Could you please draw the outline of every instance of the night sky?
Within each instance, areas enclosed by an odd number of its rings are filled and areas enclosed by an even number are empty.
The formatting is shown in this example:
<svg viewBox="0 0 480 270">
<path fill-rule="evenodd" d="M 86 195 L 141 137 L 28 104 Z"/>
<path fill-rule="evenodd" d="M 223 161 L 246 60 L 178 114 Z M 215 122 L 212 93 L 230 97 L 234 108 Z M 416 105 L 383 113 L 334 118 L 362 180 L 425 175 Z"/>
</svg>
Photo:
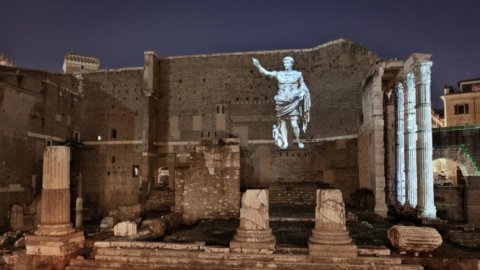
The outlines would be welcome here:
<svg viewBox="0 0 480 270">
<path fill-rule="evenodd" d="M 310 48 L 338 38 L 344 38 L 363 45 L 385 59 L 392 58 L 406 59 L 413 52 L 431 53 L 433 62 L 432 84 L 433 101 L 438 108 L 442 106 L 439 96 L 443 91 L 443 85 L 448 84 L 456 86 L 457 81 L 480 77 L 480 1 L 414 0 L 380 0 L 322 1 L 304 0 L 276 1 L 218 0 L 166 1 L 80 0 L 44 1 L 0 0 L 0 50 L 14 61 L 17 66 L 60 72 L 65 52 L 72 52 L 101 58 L 101 69 L 143 66 L 143 51 L 152 50 L 162 56 L 170 56 L 226 52 Z"/>
</svg>

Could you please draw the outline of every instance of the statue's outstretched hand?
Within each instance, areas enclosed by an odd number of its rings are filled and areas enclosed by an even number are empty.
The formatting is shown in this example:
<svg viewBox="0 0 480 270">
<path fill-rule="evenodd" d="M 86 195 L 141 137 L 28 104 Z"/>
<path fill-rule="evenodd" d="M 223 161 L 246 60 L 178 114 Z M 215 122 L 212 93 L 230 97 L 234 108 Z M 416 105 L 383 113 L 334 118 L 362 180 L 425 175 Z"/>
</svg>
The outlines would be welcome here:
<svg viewBox="0 0 480 270">
<path fill-rule="evenodd" d="M 258 67 L 260 64 L 259 60 L 255 58 L 252 58 L 252 62 L 254 66 Z"/>
</svg>

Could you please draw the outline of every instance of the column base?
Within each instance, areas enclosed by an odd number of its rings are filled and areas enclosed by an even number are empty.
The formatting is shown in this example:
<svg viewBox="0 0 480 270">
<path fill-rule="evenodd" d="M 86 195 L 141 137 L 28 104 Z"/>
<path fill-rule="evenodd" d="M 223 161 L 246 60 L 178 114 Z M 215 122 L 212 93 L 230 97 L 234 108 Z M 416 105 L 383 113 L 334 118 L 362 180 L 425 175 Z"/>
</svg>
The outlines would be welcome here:
<svg viewBox="0 0 480 270">
<path fill-rule="evenodd" d="M 275 249 L 276 240 L 272 233 L 271 229 L 267 230 L 245 230 L 237 229 L 237 233 L 232 241 L 230 241 L 230 248 L 232 252 L 251 253 L 258 253 L 271 254 Z"/>
<path fill-rule="evenodd" d="M 358 255 L 358 251 L 357 246 L 353 244 L 345 245 L 325 245 L 313 244 L 309 241 L 309 255 L 311 256 L 324 257 L 357 257 Z"/>
<path fill-rule="evenodd" d="M 37 230 L 35 231 L 35 235 L 42 236 L 60 236 L 70 234 L 74 232 L 74 230 L 71 223 L 68 224 L 52 225 L 44 225 L 40 224 L 37 226 Z"/>
<path fill-rule="evenodd" d="M 78 251 L 84 246 L 85 237 L 82 231 L 60 236 L 48 236 L 30 235 L 25 237 L 26 251 L 27 255 L 54 256 L 64 257 L 67 256 L 75 256 Z"/>
<path fill-rule="evenodd" d="M 356 257 L 358 254 L 357 246 L 352 243 L 352 240 L 349 235 L 348 231 L 328 231 L 316 229 L 312 230 L 312 235 L 309 239 L 309 255 L 313 256 L 326 257 Z"/>
</svg>

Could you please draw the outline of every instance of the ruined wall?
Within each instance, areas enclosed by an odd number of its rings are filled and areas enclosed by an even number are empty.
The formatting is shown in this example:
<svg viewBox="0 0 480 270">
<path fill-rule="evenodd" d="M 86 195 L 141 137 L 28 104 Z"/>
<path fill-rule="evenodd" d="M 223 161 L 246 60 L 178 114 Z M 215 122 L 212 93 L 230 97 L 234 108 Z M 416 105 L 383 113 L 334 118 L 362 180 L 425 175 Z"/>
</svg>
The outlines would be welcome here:
<svg viewBox="0 0 480 270">
<path fill-rule="evenodd" d="M 359 178 L 360 188 L 366 188 L 372 190 L 375 196 L 375 212 L 386 216 L 388 210 L 385 201 L 385 151 L 384 132 L 383 99 L 382 83 L 383 67 L 378 66 L 373 69 L 369 75 L 365 77 L 364 83 L 362 103 L 362 113 L 361 111 L 362 124 L 360 129 L 358 141 L 359 149 L 358 155 L 359 167 Z"/>
<path fill-rule="evenodd" d="M 218 144 L 205 144 L 197 146 L 196 151 L 192 156 L 187 168 L 177 168 L 175 180 L 175 212 L 182 214 L 184 219 L 188 221 L 194 221 L 198 219 L 207 218 L 236 217 L 239 213 L 240 193 L 240 181 L 239 177 L 240 159 L 239 145 L 233 139 L 225 145 L 222 141 Z"/>
<path fill-rule="evenodd" d="M 467 219 L 468 223 L 473 224 L 476 228 L 480 228 L 480 176 L 471 176 L 467 178 L 468 185 L 467 192 L 467 202 L 466 200 L 467 208 Z"/>
<path fill-rule="evenodd" d="M 465 187 L 440 187 L 434 186 L 435 205 L 437 210 L 437 215 L 439 218 L 457 222 L 465 222 L 466 220 L 465 205 L 464 207 L 465 197 Z"/>
<path fill-rule="evenodd" d="M 227 134 L 239 135 L 241 147 L 242 184 L 252 186 L 277 181 L 323 181 L 325 177 L 319 168 L 335 162 L 336 156 L 344 154 L 343 148 L 331 155 L 319 153 L 325 142 L 331 140 L 356 138 L 360 124 L 362 98 L 361 81 L 376 59 L 375 55 L 363 47 L 346 41 L 341 40 L 317 47 L 313 49 L 209 55 L 165 58 L 158 61 L 159 95 L 157 117 L 157 125 L 164 128 L 158 129 L 157 142 L 164 145 L 158 148 L 158 153 L 187 153 L 192 150 L 190 144 L 201 139 L 217 138 Z M 283 70 L 282 58 L 290 54 L 295 60 L 294 69 L 301 71 L 311 94 L 312 100 L 311 122 L 307 133 L 301 137 L 307 139 L 306 150 L 298 150 L 291 142 L 292 148 L 286 151 L 278 151 L 273 148 L 271 136 L 272 125 L 276 123 L 276 116 L 273 99 L 277 92 L 277 80 L 262 77 L 251 63 L 251 57 L 258 58 L 263 66 L 270 70 Z M 358 186 L 358 172 L 347 173 L 351 184 Z M 352 167 L 349 159 L 345 159 L 345 163 L 336 165 L 341 168 Z M 335 182 L 340 179 L 333 173 L 334 179 L 327 180 Z M 286 164 L 293 170 L 284 170 Z M 289 132 L 291 140 L 292 129 Z"/>
<path fill-rule="evenodd" d="M 43 151 L 47 143 L 58 144 L 63 144 L 73 140 L 73 130 L 79 130 L 80 99 L 77 89 L 77 81 L 69 75 L 54 74 L 46 72 L 16 68 L 0 67 L 0 144 L 1 148 L 0 155 L 0 227 L 6 226 L 8 222 L 7 216 L 12 204 L 21 204 L 30 202 L 35 194 L 41 190 L 41 183 Z"/>
<path fill-rule="evenodd" d="M 146 99 L 142 92 L 143 70 L 139 69 L 105 71 L 96 73 L 83 74 L 83 97 L 81 125 L 81 136 L 84 147 L 76 154 L 78 170 L 82 172 L 84 200 L 85 207 L 92 210 L 98 210 L 103 213 L 119 206 L 125 206 L 138 203 L 140 190 L 147 187 L 141 173 L 145 168 L 142 167 L 142 154 L 144 150 L 143 139 L 143 112 L 145 108 Z M 135 175 L 133 166 L 137 166 L 139 174 Z"/>
<path fill-rule="evenodd" d="M 432 130 L 433 148 L 457 147 L 462 147 L 462 150 L 472 167 L 472 174 L 480 175 L 480 125 L 469 125 L 471 126 L 452 127 L 436 128 Z M 467 165 L 455 156 L 445 156 L 445 158 Z"/>
</svg>

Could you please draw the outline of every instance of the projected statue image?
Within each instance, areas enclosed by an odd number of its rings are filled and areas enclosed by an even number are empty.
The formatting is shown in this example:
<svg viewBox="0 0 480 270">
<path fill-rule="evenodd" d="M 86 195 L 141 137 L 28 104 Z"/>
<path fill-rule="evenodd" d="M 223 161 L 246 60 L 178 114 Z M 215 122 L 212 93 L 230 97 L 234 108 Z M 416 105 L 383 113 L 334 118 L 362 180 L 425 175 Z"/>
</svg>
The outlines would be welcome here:
<svg viewBox="0 0 480 270">
<path fill-rule="evenodd" d="M 278 90 L 277 94 L 274 98 L 278 122 L 278 125 L 273 125 L 272 134 L 276 146 L 282 149 L 287 149 L 288 145 L 288 137 L 287 122 L 290 122 L 296 140 L 300 149 L 304 149 L 304 145 L 300 140 L 300 124 L 304 133 L 306 132 L 309 121 L 309 113 L 311 105 L 310 93 L 303 79 L 302 73 L 293 69 L 294 58 L 288 56 L 283 59 L 285 71 L 269 71 L 262 67 L 258 59 L 252 58 L 253 65 L 257 68 L 261 75 L 267 76 L 271 78 L 276 78 L 278 82 Z"/>
</svg>

